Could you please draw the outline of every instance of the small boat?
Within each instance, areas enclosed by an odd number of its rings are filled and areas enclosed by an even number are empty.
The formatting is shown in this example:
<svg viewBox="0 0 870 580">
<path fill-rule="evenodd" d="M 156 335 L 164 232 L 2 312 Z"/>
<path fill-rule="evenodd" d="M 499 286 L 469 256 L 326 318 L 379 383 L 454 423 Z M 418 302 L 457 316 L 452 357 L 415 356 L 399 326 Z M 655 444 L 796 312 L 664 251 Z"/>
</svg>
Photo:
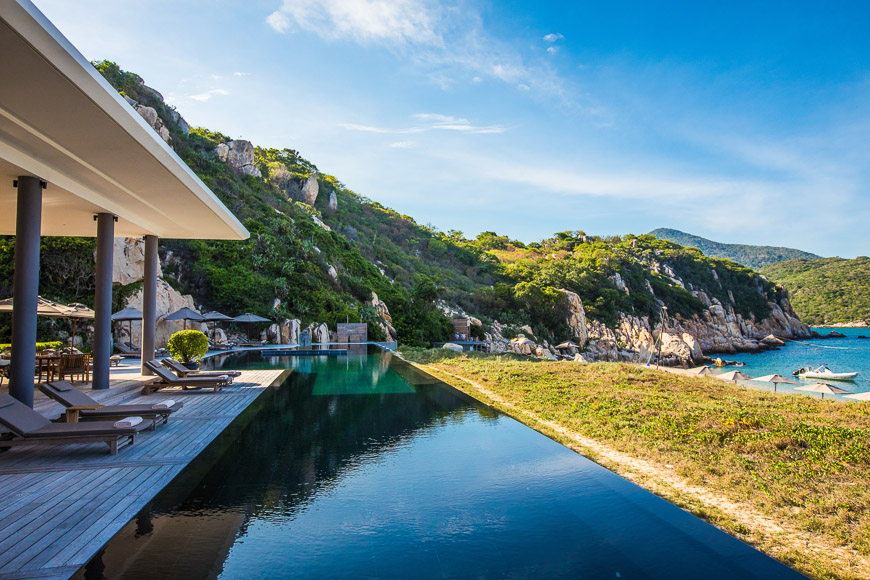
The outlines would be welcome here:
<svg viewBox="0 0 870 580">
<path fill-rule="evenodd" d="M 800 378 L 815 379 L 840 380 L 845 380 L 849 381 L 854 379 L 858 374 L 858 372 L 852 372 L 838 373 L 831 371 L 825 364 L 813 369 L 809 367 L 800 369 L 794 374 Z"/>
</svg>

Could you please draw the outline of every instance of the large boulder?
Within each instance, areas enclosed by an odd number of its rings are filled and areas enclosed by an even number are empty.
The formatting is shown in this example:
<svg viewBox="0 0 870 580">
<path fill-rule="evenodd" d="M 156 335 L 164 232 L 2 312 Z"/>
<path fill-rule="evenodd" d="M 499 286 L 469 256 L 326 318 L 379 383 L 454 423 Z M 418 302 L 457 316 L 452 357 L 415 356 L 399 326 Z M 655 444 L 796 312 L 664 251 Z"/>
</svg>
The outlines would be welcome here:
<svg viewBox="0 0 870 580">
<path fill-rule="evenodd" d="M 113 283 L 127 285 L 142 280 L 144 271 L 144 240 L 140 238 L 125 238 L 114 238 L 113 267 Z M 157 276 L 162 278 L 162 271 L 158 259 Z"/>
<path fill-rule="evenodd" d="M 302 186 L 302 197 L 301 201 L 311 206 L 314 206 L 319 192 L 319 187 L 316 173 L 312 173 L 307 179 Z"/>
<path fill-rule="evenodd" d="M 286 319 L 280 323 L 280 340 L 281 344 L 298 344 L 301 325 L 301 321 L 298 319 Z"/>
<path fill-rule="evenodd" d="M 588 339 L 588 331 L 585 312 L 581 299 L 578 294 L 564 289 L 560 290 L 565 296 L 569 306 L 569 312 L 566 321 L 573 334 L 576 341 L 581 348 L 585 345 Z"/>
<path fill-rule="evenodd" d="M 453 352 L 460 353 L 462 353 L 464 349 L 461 345 L 459 345 L 452 343 L 447 343 L 442 346 L 442 349 L 449 350 Z"/>
<path fill-rule="evenodd" d="M 215 148 L 215 152 L 219 160 L 228 164 L 236 172 L 243 175 L 251 175 L 255 177 L 262 177 L 261 173 L 255 162 L 254 147 L 250 141 L 242 140 L 235 140 L 225 143 L 221 143 Z"/>
<path fill-rule="evenodd" d="M 168 144 L 171 140 L 169 131 L 154 108 L 142 104 L 125 95 L 125 99 L 133 108 L 163 140 Z"/>
</svg>

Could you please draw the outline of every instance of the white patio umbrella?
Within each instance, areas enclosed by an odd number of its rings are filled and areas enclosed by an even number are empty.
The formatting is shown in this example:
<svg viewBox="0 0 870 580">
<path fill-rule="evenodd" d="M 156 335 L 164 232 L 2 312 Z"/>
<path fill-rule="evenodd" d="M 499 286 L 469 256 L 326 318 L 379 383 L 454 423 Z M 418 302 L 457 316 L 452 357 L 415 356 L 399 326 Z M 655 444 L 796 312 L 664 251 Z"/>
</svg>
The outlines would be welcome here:
<svg viewBox="0 0 870 580">
<path fill-rule="evenodd" d="M 851 393 L 851 392 L 836 386 L 825 383 L 815 383 L 813 384 L 794 388 L 797 390 L 812 392 L 817 392 L 821 394 L 822 398 L 824 398 L 824 394 L 840 394 Z"/>
<path fill-rule="evenodd" d="M 706 366 L 701 366 L 699 367 L 692 368 L 687 371 L 688 372 L 695 375 L 704 376 L 714 376 L 715 374 L 713 370 Z"/>
<path fill-rule="evenodd" d="M 773 374 L 767 375 L 753 379 L 754 381 L 769 382 L 774 384 L 774 391 L 776 392 L 778 384 L 788 384 L 797 385 L 802 384 L 797 382 L 778 374 Z"/>
<path fill-rule="evenodd" d="M 864 392 L 855 394 L 847 395 L 843 398 L 846 398 L 861 401 L 870 401 L 870 391 Z"/>
</svg>

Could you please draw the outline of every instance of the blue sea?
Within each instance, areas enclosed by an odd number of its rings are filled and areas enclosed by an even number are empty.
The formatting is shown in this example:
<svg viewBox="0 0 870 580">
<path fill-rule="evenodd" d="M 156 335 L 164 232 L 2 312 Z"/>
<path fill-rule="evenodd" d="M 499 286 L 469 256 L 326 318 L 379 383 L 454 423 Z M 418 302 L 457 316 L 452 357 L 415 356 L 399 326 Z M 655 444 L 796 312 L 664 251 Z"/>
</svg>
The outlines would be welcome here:
<svg viewBox="0 0 870 580">
<path fill-rule="evenodd" d="M 859 335 L 870 336 L 870 328 L 836 328 L 847 338 L 817 339 L 810 339 L 787 343 L 785 347 L 758 354 L 722 355 L 722 359 L 746 362 L 746 367 L 725 367 L 725 371 L 736 369 L 752 376 L 761 376 L 777 373 L 805 384 L 820 382 L 817 380 L 802 380 L 792 376 L 793 372 L 802 367 L 810 366 L 815 367 L 826 363 L 833 372 L 860 372 L 854 381 L 830 381 L 830 383 L 854 393 L 870 391 L 870 339 L 858 339 Z M 777 385 L 777 391 L 792 392 L 818 398 L 819 394 L 792 390 L 796 385 Z M 746 386 L 773 390 L 773 386 L 767 383 L 746 382 Z M 828 334 L 833 329 L 827 328 L 815 328 L 819 334 Z M 825 399 L 832 398 L 850 401 L 841 395 L 825 395 Z"/>
</svg>

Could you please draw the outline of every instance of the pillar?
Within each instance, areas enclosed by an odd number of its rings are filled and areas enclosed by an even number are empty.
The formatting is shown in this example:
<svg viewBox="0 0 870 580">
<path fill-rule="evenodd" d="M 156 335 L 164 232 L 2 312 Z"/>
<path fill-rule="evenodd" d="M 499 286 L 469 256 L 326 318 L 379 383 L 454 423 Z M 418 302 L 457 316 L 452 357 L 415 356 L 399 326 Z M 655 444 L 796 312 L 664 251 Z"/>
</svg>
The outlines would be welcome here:
<svg viewBox="0 0 870 580">
<path fill-rule="evenodd" d="M 108 213 L 100 213 L 95 216 L 97 223 L 96 263 L 95 282 L 95 309 L 93 355 L 93 366 L 92 389 L 109 389 L 110 358 L 112 353 L 111 316 L 112 312 L 112 272 L 114 241 L 114 224 L 117 218 L 113 215 Z"/>
<path fill-rule="evenodd" d="M 15 267 L 13 285 L 12 356 L 10 367 L 9 393 L 15 398 L 31 407 L 33 406 L 37 323 L 37 300 L 38 296 L 41 225 L 42 193 L 45 183 L 34 177 L 22 176 L 13 185 L 17 187 L 17 202 L 15 256 Z"/>
<path fill-rule="evenodd" d="M 153 235 L 146 235 L 144 239 L 145 243 L 145 258 L 143 278 L 142 327 L 141 343 L 140 344 L 142 356 L 142 375 L 153 375 L 152 371 L 144 366 L 146 361 L 154 360 L 155 344 L 156 312 L 157 278 L 158 254 L 158 237 Z"/>
</svg>

